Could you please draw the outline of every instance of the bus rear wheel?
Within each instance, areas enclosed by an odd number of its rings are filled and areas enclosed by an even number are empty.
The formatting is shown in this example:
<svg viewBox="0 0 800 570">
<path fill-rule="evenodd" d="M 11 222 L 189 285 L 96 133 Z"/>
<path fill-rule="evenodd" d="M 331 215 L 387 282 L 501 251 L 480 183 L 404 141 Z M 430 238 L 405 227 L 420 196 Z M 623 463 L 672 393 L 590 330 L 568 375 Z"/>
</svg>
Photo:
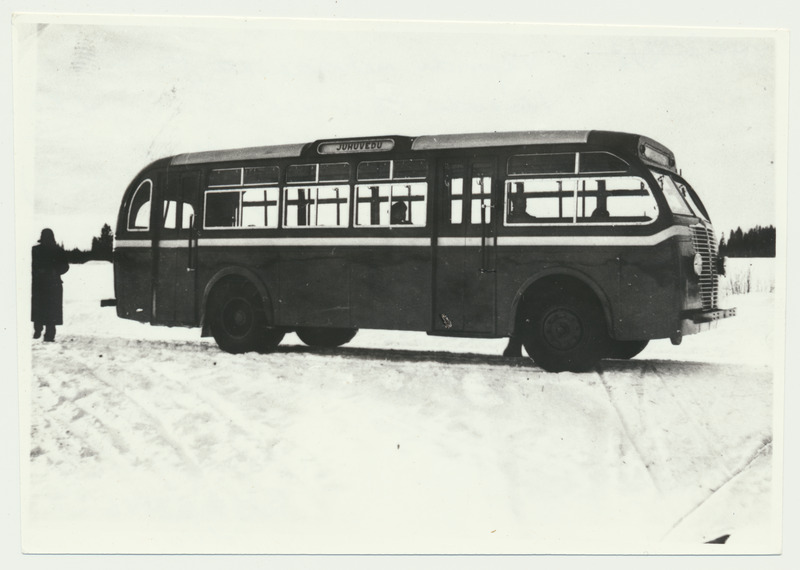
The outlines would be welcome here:
<svg viewBox="0 0 800 570">
<path fill-rule="evenodd" d="M 523 343 L 528 353 L 537 365 L 550 372 L 570 371 L 575 372 L 584 372 L 593 368 L 605 353 L 608 338 L 601 309 L 597 304 L 578 295 L 544 300 L 533 311 L 523 338 Z"/>
<path fill-rule="evenodd" d="M 242 353 L 254 351 L 264 351 L 277 346 L 284 334 L 282 330 L 268 328 L 261 298 L 255 286 L 245 280 L 231 280 L 216 287 L 209 304 L 209 322 L 212 335 L 221 349 L 230 353 Z"/>
<path fill-rule="evenodd" d="M 331 348 L 341 346 L 353 339 L 359 329 L 341 328 L 313 327 L 305 327 L 297 330 L 296 332 L 301 341 L 309 346 L 319 348 Z"/>
<path fill-rule="evenodd" d="M 609 344 L 609 348 L 607 352 L 607 357 L 614 359 L 630 359 L 642 352 L 649 342 L 648 340 L 635 340 L 629 341 L 615 340 L 611 340 Z"/>
</svg>

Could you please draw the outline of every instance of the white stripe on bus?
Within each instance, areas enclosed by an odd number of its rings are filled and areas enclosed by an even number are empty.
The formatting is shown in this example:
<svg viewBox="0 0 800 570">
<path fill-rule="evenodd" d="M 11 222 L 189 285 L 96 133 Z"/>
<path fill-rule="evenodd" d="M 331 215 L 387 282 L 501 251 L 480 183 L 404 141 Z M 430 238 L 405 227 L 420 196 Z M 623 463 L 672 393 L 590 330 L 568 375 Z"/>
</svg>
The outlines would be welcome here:
<svg viewBox="0 0 800 570">
<path fill-rule="evenodd" d="M 152 240 L 126 240 L 114 239 L 114 248 L 151 248 Z"/>
<path fill-rule="evenodd" d="M 652 246 L 676 236 L 691 236 L 689 228 L 681 226 L 673 226 L 656 234 L 647 236 L 503 236 L 497 238 L 498 246 Z"/>
<path fill-rule="evenodd" d="M 202 238 L 198 240 L 198 246 L 204 246 L 225 247 L 230 246 L 234 247 L 253 246 L 311 246 L 328 247 L 351 246 L 411 246 L 422 247 L 431 245 L 431 239 L 427 237 L 417 238 L 387 237 L 365 237 L 317 238 L 311 237 L 307 238 L 291 237 L 289 238 Z"/>
<path fill-rule="evenodd" d="M 432 238 L 374 237 L 307 238 L 291 237 L 289 238 L 200 238 L 197 245 L 201 247 L 257 247 L 272 246 L 335 247 L 346 246 L 367 247 L 371 246 L 382 247 L 430 247 Z M 690 235 L 690 230 L 682 226 L 674 226 L 650 236 L 502 236 L 495 239 L 499 247 L 532 246 L 652 246 L 679 235 Z M 485 239 L 478 237 L 439 237 L 436 244 L 443 247 L 480 247 Z M 115 248 L 151 248 L 151 240 L 116 240 Z M 188 248 L 188 239 L 160 240 L 158 244 L 160 248 Z M 486 245 L 494 245 L 494 237 L 486 237 Z"/>
</svg>

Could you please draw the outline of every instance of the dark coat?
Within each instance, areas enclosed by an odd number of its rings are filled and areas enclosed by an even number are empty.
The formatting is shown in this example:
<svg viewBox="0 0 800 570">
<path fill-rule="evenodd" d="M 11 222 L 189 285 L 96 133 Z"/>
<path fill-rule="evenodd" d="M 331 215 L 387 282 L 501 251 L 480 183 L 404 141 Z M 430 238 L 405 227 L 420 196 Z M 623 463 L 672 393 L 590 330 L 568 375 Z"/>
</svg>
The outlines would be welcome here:
<svg viewBox="0 0 800 570">
<path fill-rule="evenodd" d="M 32 275 L 31 320 L 35 323 L 46 325 L 61 325 L 63 318 L 62 306 L 63 302 L 63 292 L 62 281 L 60 276 L 68 271 L 69 267 L 64 250 L 56 245 L 39 244 L 32 248 Z"/>
</svg>

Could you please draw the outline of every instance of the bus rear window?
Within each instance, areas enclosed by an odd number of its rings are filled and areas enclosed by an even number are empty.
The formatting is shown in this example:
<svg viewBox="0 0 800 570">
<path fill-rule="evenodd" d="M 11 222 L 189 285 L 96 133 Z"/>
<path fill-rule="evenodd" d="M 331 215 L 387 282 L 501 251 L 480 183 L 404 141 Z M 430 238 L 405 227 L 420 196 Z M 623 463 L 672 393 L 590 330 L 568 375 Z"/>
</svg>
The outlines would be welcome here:
<svg viewBox="0 0 800 570">
<path fill-rule="evenodd" d="M 128 214 L 128 222 L 127 229 L 131 231 L 145 231 L 149 229 L 150 208 L 152 189 L 152 181 L 148 179 L 142 182 L 135 191 L 130 204 Z"/>
</svg>

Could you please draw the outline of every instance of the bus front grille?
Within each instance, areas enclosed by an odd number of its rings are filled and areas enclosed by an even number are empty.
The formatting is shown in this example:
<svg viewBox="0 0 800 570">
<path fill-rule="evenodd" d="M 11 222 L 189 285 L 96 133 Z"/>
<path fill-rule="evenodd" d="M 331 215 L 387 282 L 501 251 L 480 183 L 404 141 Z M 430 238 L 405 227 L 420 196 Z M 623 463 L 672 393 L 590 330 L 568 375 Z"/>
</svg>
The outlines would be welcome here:
<svg viewBox="0 0 800 570">
<path fill-rule="evenodd" d="M 718 280 L 716 259 L 717 253 L 717 248 L 713 228 L 710 226 L 699 225 L 691 227 L 693 243 L 696 253 L 700 254 L 702 258 L 702 270 L 699 277 L 700 283 L 700 289 L 703 309 L 707 310 L 716 308 L 718 299 Z"/>
</svg>

